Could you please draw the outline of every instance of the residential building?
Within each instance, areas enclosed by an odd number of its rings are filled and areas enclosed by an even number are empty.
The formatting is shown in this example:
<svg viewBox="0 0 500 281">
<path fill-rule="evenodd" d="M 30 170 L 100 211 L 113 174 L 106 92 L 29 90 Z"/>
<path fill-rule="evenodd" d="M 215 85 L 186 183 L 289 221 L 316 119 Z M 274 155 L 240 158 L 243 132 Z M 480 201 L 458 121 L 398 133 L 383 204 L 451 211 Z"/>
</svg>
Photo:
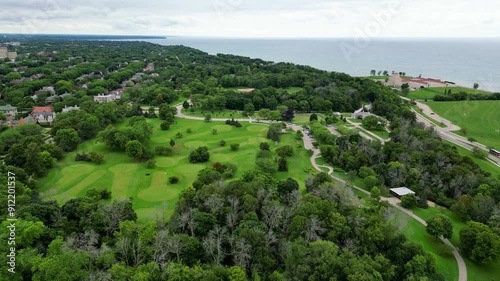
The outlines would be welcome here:
<svg viewBox="0 0 500 281">
<path fill-rule="evenodd" d="M 81 109 L 77 106 L 69 106 L 69 107 L 65 105 L 66 106 L 62 109 L 62 113 L 66 113 L 70 111 L 76 110 L 80 110 Z"/>
<path fill-rule="evenodd" d="M 40 107 L 34 106 L 31 115 L 34 121 L 40 124 L 52 124 L 55 118 L 56 114 L 52 106 L 48 106 Z"/>
<path fill-rule="evenodd" d="M 7 105 L 5 106 L 0 106 L 0 112 L 4 113 L 7 117 L 15 117 L 15 116 L 17 113 L 17 107 L 9 106 L 11 105 Z"/>
<path fill-rule="evenodd" d="M 94 96 L 94 101 L 97 103 L 102 103 L 115 101 L 120 99 L 121 98 L 121 94 L 115 93 L 110 93 L 106 95 L 102 94 L 100 94 L 96 96 Z"/>
</svg>

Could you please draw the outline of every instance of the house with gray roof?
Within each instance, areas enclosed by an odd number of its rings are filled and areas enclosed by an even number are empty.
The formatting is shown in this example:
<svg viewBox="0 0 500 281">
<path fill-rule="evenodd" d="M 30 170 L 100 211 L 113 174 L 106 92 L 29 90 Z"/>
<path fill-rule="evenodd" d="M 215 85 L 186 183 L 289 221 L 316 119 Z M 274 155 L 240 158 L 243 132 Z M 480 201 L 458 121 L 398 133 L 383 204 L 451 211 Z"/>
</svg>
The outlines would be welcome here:
<svg viewBox="0 0 500 281">
<path fill-rule="evenodd" d="M 6 105 L 4 106 L 0 106 L 0 112 L 4 113 L 7 117 L 16 117 L 14 116 L 18 113 L 17 111 L 17 107 L 15 107 L 10 105 Z"/>
</svg>

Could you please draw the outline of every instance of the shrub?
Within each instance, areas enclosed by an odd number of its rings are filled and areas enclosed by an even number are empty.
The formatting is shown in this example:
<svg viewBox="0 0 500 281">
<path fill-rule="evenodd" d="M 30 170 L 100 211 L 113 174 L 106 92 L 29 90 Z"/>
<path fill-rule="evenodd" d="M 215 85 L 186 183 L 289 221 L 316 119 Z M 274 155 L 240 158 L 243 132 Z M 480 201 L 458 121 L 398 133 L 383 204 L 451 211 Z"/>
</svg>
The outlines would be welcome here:
<svg viewBox="0 0 500 281">
<path fill-rule="evenodd" d="M 225 140 L 221 140 L 220 142 L 220 146 L 222 146 L 222 147 L 226 145 L 226 141 Z"/>
<path fill-rule="evenodd" d="M 156 166 L 156 160 L 154 159 L 149 159 L 146 163 L 146 167 L 152 169 L 150 168 L 155 168 Z"/>
<path fill-rule="evenodd" d="M 162 155 L 162 156 L 171 154 L 172 153 L 172 149 L 171 147 L 163 146 L 158 146 L 156 147 L 155 148 L 155 154 L 158 155 Z"/>
<path fill-rule="evenodd" d="M 231 150 L 236 151 L 239 149 L 240 144 L 231 144 L 230 146 Z"/>
<path fill-rule="evenodd" d="M 401 197 L 401 203 L 404 208 L 412 208 L 416 206 L 417 204 L 417 200 L 415 195 L 413 194 L 409 194 Z"/>
<path fill-rule="evenodd" d="M 181 132 L 177 132 L 176 135 L 177 138 L 183 138 L 183 134 Z"/>
<path fill-rule="evenodd" d="M 169 130 L 170 126 L 170 124 L 166 121 L 164 122 L 162 122 L 160 126 L 161 130 Z"/>
<path fill-rule="evenodd" d="M 190 163 L 197 163 L 206 162 L 209 160 L 210 156 L 208 149 L 205 145 L 204 147 L 199 147 L 190 153 L 188 158 Z"/>
<path fill-rule="evenodd" d="M 89 153 L 88 156 L 90 160 L 91 161 L 97 164 L 99 164 L 103 163 L 103 159 L 104 157 L 103 155 L 93 151 Z"/>
<path fill-rule="evenodd" d="M 141 158 L 143 160 L 149 160 L 154 158 L 154 155 L 152 151 L 146 150 L 144 148 Z"/>
<path fill-rule="evenodd" d="M 75 159 L 75 161 L 80 161 L 91 162 L 91 160 L 89 156 L 89 155 L 84 152 L 81 154 L 76 154 Z"/>
<path fill-rule="evenodd" d="M 169 183 L 174 184 L 179 182 L 179 178 L 176 176 L 172 176 L 168 178 L 169 182 Z"/>
<path fill-rule="evenodd" d="M 226 164 L 222 165 L 222 177 L 228 179 L 226 178 L 230 178 L 234 176 L 237 170 L 237 166 L 233 164 Z"/>
<path fill-rule="evenodd" d="M 265 150 L 269 151 L 270 150 L 270 146 L 269 143 L 265 142 L 261 142 L 263 143 L 260 143 L 259 148 L 261 150 Z"/>
<path fill-rule="evenodd" d="M 485 151 L 477 147 L 473 147 L 473 149 L 472 151 L 474 156 L 479 159 L 486 159 L 484 158 L 488 157 L 488 152 Z"/>
<path fill-rule="evenodd" d="M 293 150 L 292 146 L 288 145 L 283 146 L 279 147 L 276 150 L 277 155 L 278 155 L 283 158 L 288 157 L 294 156 L 293 155 Z"/>
<path fill-rule="evenodd" d="M 318 117 L 316 113 L 312 113 L 314 114 L 311 114 L 309 120 L 310 122 L 315 121 L 319 120 L 318 119 Z"/>
<path fill-rule="evenodd" d="M 280 171 L 284 172 L 288 171 L 288 166 L 287 159 L 283 157 L 281 157 L 280 159 L 279 157 L 278 164 L 278 171 Z"/>
<path fill-rule="evenodd" d="M 258 152 L 256 156 L 257 159 L 262 158 L 272 158 L 273 156 L 272 152 L 268 150 L 262 150 L 258 151 Z"/>
<path fill-rule="evenodd" d="M 107 199 L 111 198 L 111 191 L 109 191 L 103 188 L 93 188 L 89 190 L 88 190 L 86 194 L 87 197 L 92 198 L 96 200 Z"/>
<path fill-rule="evenodd" d="M 238 121 L 233 118 L 231 119 L 229 119 L 225 121 L 226 124 L 237 127 L 242 127 L 242 126 Z"/>
<path fill-rule="evenodd" d="M 191 128 L 188 128 L 186 129 L 186 133 L 189 133 L 187 134 L 192 133 L 192 129 Z"/>
</svg>

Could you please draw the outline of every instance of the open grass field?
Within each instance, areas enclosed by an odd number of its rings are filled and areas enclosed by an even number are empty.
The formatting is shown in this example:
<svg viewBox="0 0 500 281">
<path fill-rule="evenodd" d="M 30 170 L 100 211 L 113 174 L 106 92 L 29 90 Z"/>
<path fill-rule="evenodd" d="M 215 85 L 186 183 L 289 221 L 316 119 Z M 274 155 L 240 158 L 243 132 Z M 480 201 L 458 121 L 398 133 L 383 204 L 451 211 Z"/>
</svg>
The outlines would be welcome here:
<svg viewBox="0 0 500 281">
<path fill-rule="evenodd" d="M 279 88 L 276 90 L 280 91 L 284 90 L 290 94 L 294 94 L 304 89 L 300 87 L 288 87 L 286 88 Z M 249 87 L 228 87 L 223 89 L 237 91 L 241 89 L 246 89 Z"/>
<path fill-rule="evenodd" d="M 500 147 L 500 101 L 457 101 L 453 102 L 427 102 L 428 105 L 439 115 L 449 120 L 460 127 L 466 129 L 467 131 L 466 137 L 473 137 L 479 142 L 487 146 L 493 147 L 497 149 Z"/>
<path fill-rule="evenodd" d="M 280 139 L 280 143 L 276 146 L 275 144 L 271 144 L 271 149 L 284 145 L 291 145 L 294 149 L 294 155 L 288 158 L 288 172 L 278 172 L 276 176 L 277 179 L 282 180 L 291 177 L 299 183 L 300 189 L 301 191 L 305 191 L 305 180 L 309 174 L 315 172 L 310 160 L 310 156 L 307 150 L 303 148 L 303 141 L 295 141 L 295 132 L 290 129 L 288 134 L 283 134 Z"/>
<path fill-rule="evenodd" d="M 426 252 L 430 253 L 435 257 L 438 270 L 441 273 L 445 276 L 445 280 L 454 281 L 458 279 L 458 266 L 454 257 L 451 253 L 442 249 L 448 249 L 446 245 L 438 239 L 433 237 L 426 232 L 424 226 L 411 217 L 404 213 L 400 212 L 396 219 L 398 220 L 397 224 L 403 225 L 401 232 L 411 241 L 421 245 Z M 468 279 L 472 281 L 477 279 Z"/>
<path fill-rule="evenodd" d="M 229 119 L 234 118 L 249 118 L 245 116 L 244 116 L 242 112 L 240 111 L 232 110 L 228 110 L 224 109 L 224 110 L 205 111 L 202 113 L 200 108 L 198 107 L 194 107 L 194 113 L 193 111 L 192 113 L 190 109 L 187 110 L 183 109 L 182 112 L 184 115 L 198 117 L 204 117 L 208 114 L 209 115 L 213 118 L 225 118 Z"/>
<path fill-rule="evenodd" d="M 458 248 L 460 244 L 459 239 L 459 231 L 465 224 L 456 214 L 449 210 L 443 207 L 437 206 L 435 207 L 430 207 L 426 209 L 414 208 L 412 211 L 417 215 L 425 220 L 429 219 L 433 215 L 441 213 L 447 216 L 452 220 L 453 226 L 453 236 L 449 241 Z M 468 280 L 489 281 L 494 280 L 498 280 L 498 276 L 500 276 L 500 260 L 492 264 L 487 266 L 479 265 L 473 262 L 467 258 L 463 257 L 467 266 Z"/>
<path fill-rule="evenodd" d="M 444 95 L 446 91 L 451 90 L 452 94 L 457 94 L 455 93 L 463 92 L 471 94 L 477 94 L 479 93 L 486 94 L 491 92 L 481 90 L 479 89 L 475 90 L 471 88 L 462 87 L 456 86 L 458 87 L 438 87 L 426 88 L 420 89 L 416 91 L 410 91 L 408 95 L 408 98 L 414 99 L 418 99 L 422 100 L 427 99 L 431 100 L 432 99 L 437 95 Z"/>
<path fill-rule="evenodd" d="M 388 132 L 384 130 L 367 130 L 374 134 L 384 139 L 390 138 L 389 137 L 389 132 Z"/>
<path fill-rule="evenodd" d="M 292 122 L 299 125 L 307 125 L 310 123 L 309 119 L 311 115 L 312 114 L 295 114 L 295 116 Z M 318 121 L 324 120 L 324 116 L 321 114 L 317 114 L 318 118 Z"/>
<path fill-rule="evenodd" d="M 93 140 L 81 144 L 75 152 L 68 153 L 63 160 L 58 162 L 55 168 L 50 171 L 48 175 L 40 180 L 41 192 L 45 198 L 51 198 L 63 203 L 72 198 L 85 196 L 88 190 L 94 188 L 105 188 L 112 191 L 112 200 L 118 199 L 133 198 L 133 206 L 138 215 L 140 221 L 154 220 L 158 218 L 168 218 L 172 213 L 180 193 L 196 179 L 198 171 L 216 162 L 237 164 L 238 171 L 235 177 L 240 177 L 244 171 L 255 168 L 255 158 L 260 142 L 269 141 L 265 138 L 267 131 L 267 126 L 260 124 L 254 124 L 242 123 L 243 127 L 239 128 L 226 125 L 221 122 L 208 122 L 181 119 L 177 119 L 169 131 L 162 131 L 158 128 L 162 121 L 158 119 L 149 119 L 155 129 L 149 145 L 151 149 L 158 145 L 168 145 L 171 138 L 175 140 L 174 154 L 170 156 L 156 157 L 156 168 L 150 169 L 146 168 L 144 164 L 131 159 L 123 152 L 112 151 L 101 143 L 97 143 Z M 293 138 L 293 134 L 282 136 L 282 141 L 279 145 L 289 144 L 295 147 L 295 155 L 289 159 L 289 172 L 279 172 L 276 178 L 283 179 L 293 177 L 304 189 L 304 182 L 307 175 L 305 171 L 312 169 L 307 152 L 304 148 L 299 149 Z M 192 164 L 188 162 L 188 153 L 199 146 L 208 146 L 210 154 L 210 161 L 202 164 Z M 95 151 L 104 155 L 104 163 L 100 165 L 73 161 L 76 153 L 86 152 Z M 168 177 L 179 176 L 179 183 L 175 184 L 168 183 Z M 229 146 L 233 143 L 240 143 L 239 151 L 231 151 Z M 183 138 L 175 138 L 176 132 L 182 132 Z M 226 142 L 226 146 L 221 147 L 219 143 L 223 138 Z M 277 148 L 276 144 L 270 142 L 272 149 Z M 212 129 L 216 129 L 218 134 L 212 135 Z M 187 133 L 187 128 L 191 129 L 192 133 Z M 117 127 L 125 126 L 124 122 Z"/>
</svg>

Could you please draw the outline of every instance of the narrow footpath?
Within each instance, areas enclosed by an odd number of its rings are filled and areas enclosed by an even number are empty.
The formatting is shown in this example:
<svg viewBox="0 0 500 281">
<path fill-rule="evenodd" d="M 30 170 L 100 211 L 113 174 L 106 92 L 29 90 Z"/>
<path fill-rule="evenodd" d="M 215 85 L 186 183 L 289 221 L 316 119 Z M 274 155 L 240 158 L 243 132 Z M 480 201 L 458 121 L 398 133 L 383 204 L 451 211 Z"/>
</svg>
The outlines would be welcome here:
<svg viewBox="0 0 500 281">
<path fill-rule="evenodd" d="M 325 165 L 317 165 L 316 160 L 320 155 L 320 150 L 314 147 L 310 138 L 307 134 L 303 134 L 304 149 L 313 150 L 313 153 L 310 159 L 312 166 L 318 171 L 323 172 L 322 167 L 330 169 L 328 173 L 331 177 L 340 182 L 346 184 L 346 181 L 333 175 L 333 167 Z M 457 248 L 451 244 L 448 239 L 440 238 L 442 241 L 453 249 L 453 254 L 457 262 L 459 273 L 458 281 L 467 281 L 467 269 L 464 261 Z M 381 197 L 381 201 L 386 201 L 399 210 L 405 213 L 425 226 L 427 225 L 425 221 L 409 210 L 404 208 L 399 205 L 400 201 L 398 198 L 390 197 Z M 185 115 L 182 112 L 182 104 L 176 105 L 177 111 L 177 117 L 185 119 L 204 121 L 204 117 L 197 117 Z M 292 124 L 287 127 L 295 131 L 302 130 L 302 127 L 294 124 Z M 351 185 L 352 187 L 359 191 L 369 195 L 369 192 L 355 185 Z M 227 120 L 227 118 L 212 118 L 211 121 L 218 121 L 223 122 Z M 234 119 L 243 122 L 251 122 L 252 118 Z M 272 123 L 269 121 L 261 121 L 258 123 Z"/>
</svg>

